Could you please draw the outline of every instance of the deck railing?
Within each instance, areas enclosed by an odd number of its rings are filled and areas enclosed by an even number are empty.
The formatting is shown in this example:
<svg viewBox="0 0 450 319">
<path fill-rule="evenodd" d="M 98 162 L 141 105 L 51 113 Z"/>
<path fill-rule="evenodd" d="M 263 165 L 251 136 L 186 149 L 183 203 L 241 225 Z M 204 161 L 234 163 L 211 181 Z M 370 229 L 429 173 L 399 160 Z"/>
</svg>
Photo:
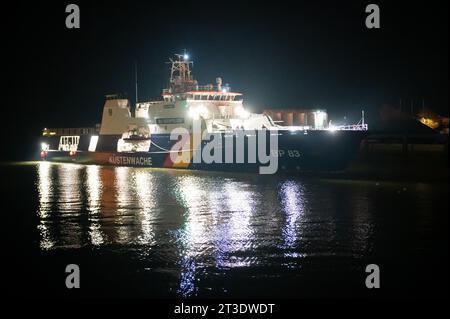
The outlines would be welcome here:
<svg viewBox="0 0 450 319">
<path fill-rule="evenodd" d="M 331 130 L 344 130 L 349 131 L 347 130 L 354 131 L 364 131 L 368 130 L 368 124 L 356 124 L 352 125 L 346 125 L 329 127 L 328 129 Z"/>
</svg>

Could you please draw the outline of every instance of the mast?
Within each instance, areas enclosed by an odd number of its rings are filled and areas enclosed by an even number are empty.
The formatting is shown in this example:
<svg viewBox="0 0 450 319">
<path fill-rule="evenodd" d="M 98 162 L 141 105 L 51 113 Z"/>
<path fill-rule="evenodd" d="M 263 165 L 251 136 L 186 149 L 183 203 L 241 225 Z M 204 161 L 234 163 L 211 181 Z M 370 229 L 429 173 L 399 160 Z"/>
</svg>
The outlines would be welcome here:
<svg viewBox="0 0 450 319">
<path fill-rule="evenodd" d="M 183 54 L 175 54 L 175 58 L 170 58 L 168 63 L 171 64 L 171 70 L 169 88 L 170 93 L 182 93 L 194 89 L 198 82 L 193 79 L 191 68 L 192 64 L 193 66 L 193 62 L 189 60 L 189 56 L 185 53 Z"/>
<path fill-rule="evenodd" d="M 135 102 L 137 105 L 138 101 L 138 86 L 137 69 L 137 60 L 135 60 Z"/>
</svg>

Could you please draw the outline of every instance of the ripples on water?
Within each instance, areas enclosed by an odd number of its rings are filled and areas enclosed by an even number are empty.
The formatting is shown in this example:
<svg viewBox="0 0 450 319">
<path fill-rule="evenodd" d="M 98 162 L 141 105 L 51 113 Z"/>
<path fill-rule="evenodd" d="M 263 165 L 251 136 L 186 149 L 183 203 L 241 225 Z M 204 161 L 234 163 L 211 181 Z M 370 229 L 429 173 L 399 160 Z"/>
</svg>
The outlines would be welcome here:
<svg viewBox="0 0 450 319">
<path fill-rule="evenodd" d="M 39 247 L 43 251 L 49 251 L 85 248 L 109 249 L 129 255 L 130 259 L 136 259 L 145 263 L 147 271 L 168 272 L 173 276 L 174 286 L 177 296 L 195 296 L 201 284 L 199 280 L 218 273 L 225 274 L 237 268 L 243 269 L 268 268 L 261 276 L 282 276 L 274 270 L 302 269 L 304 260 L 323 257 L 350 258 L 362 258 L 371 254 L 377 221 L 374 215 L 377 197 L 372 184 L 341 185 L 276 176 L 241 175 L 136 168 L 88 166 L 69 164 L 64 165 L 42 162 L 36 165 L 37 174 Z M 213 289 L 214 284 L 208 282 L 205 289 Z M 224 294 L 227 288 L 222 286 Z"/>
</svg>

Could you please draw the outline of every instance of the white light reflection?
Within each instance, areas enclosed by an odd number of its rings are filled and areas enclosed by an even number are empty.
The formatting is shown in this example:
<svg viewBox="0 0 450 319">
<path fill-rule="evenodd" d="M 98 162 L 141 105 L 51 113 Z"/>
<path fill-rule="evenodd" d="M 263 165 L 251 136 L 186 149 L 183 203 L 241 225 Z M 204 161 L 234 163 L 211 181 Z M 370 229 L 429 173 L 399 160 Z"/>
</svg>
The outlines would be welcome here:
<svg viewBox="0 0 450 319">
<path fill-rule="evenodd" d="M 81 185 L 80 173 L 83 166 L 79 165 L 71 164 L 58 164 L 58 170 L 57 168 L 58 176 L 58 202 L 57 206 L 60 213 L 65 214 L 79 213 L 82 204 Z"/>
<path fill-rule="evenodd" d="M 82 207 L 84 200 L 82 193 L 83 186 L 81 173 L 84 168 L 84 165 L 72 164 L 57 164 L 58 185 L 56 194 L 57 198 L 57 212 L 53 215 L 54 232 L 58 234 L 58 247 L 81 247 L 83 242 L 83 237 L 82 226 L 80 219 L 82 216 Z"/>
<path fill-rule="evenodd" d="M 195 257 L 198 252 L 198 248 L 208 240 L 207 234 L 209 233 L 207 229 L 206 221 L 202 215 L 202 211 L 206 210 L 206 204 L 205 200 L 208 194 L 206 190 L 200 187 L 201 183 L 198 181 L 198 177 L 187 176 L 181 179 L 178 190 L 179 190 L 183 204 L 187 210 L 187 219 L 185 223 L 185 227 L 183 233 L 183 240 L 186 245 L 184 248 L 185 256 L 190 257 Z"/>
<path fill-rule="evenodd" d="M 49 162 L 40 162 L 37 167 L 38 169 L 38 190 L 39 202 L 38 215 L 40 219 L 37 228 L 39 229 L 40 237 L 40 248 L 46 250 L 52 248 L 55 244 L 51 237 L 48 225 L 47 217 L 48 217 L 52 207 L 53 199 L 52 192 L 53 194 L 52 167 Z"/>
<path fill-rule="evenodd" d="M 285 181 L 281 186 L 280 190 L 281 202 L 284 213 L 285 211 L 286 221 L 282 233 L 284 246 L 288 248 L 293 248 L 298 238 L 301 234 L 301 227 L 298 227 L 298 224 L 301 220 L 301 218 L 304 213 L 305 207 L 303 191 L 300 185 L 292 181 Z"/>
<path fill-rule="evenodd" d="M 196 293 L 196 277 L 200 271 L 205 271 L 205 266 L 222 267 L 244 267 L 255 263 L 255 257 L 241 257 L 249 250 L 254 248 L 254 234 L 251 223 L 252 218 L 255 208 L 254 194 L 247 184 L 242 182 L 228 181 L 221 182 L 217 188 L 217 181 L 202 177 L 184 176 L 177 181 L 176 193 L 177 199 L 186 210 L 186 220 L 181 230 L 179 239 L 181 255 L 180 262 L 181 268 L 179 293 L 186 297 Z"/>
<path fill-rule="evenodd" d="M 229 222 L 220 226 L 225 228 L 222 233 L 223 237 L 218 241 L 220 253 L 226 255 L 235 254 L 240 252 L 244 253 L 249 250 L 256 248 L 255 245 L 253 230 L 251 226 L 251 220 L 254 210 L 255 203 L 250 190 L 247 190 L 246 184 L 235 182 L 230 182 L 225 185 L 225 202 L 230 214 Z M 240 267 L 249 266 L 255 261 L 247 257 L 232 257 L 232 259 L 221 256 L 217 261 L 217 266 L 230 267 Z"/>
<path fill-rule="evenodd" d="M 86 175 L 87 196 L 87 200 L 89 215 L 90 226 L 89 227 L 89 236 L 91 240 L 92 245 L 96 246 L 100 245 L 104 243 L 104 236 L 101 230 L 99 222 L 101 209 L 101 205 L 102 183 L 100 177 L 100 168 L 97 166 L 87 166 L 86 171 L 87 177 Z"/>
<path fill-rule="evenodd" d="M 130 168 L 126 167 L 115 167 L 114 169 L 115 173 L 117 210 L 117 214 L 115 222 L 115 227 L 117 230 L 117 243 L 128 243 L 130 239 L 130 233 L 128 225 L 129 220 L 133 219 L 133 215 L 130 209 L 134 202 L 133 193 L 130 188 L 131 184 Z"/>
<path fill-rule="evenodd" d="M 208 196 L 210 191 L 200 177 L 185 176 L 179 179 L 176 189 L 176 195 L 179 201 L 186 209 L 186 221 L 180 235 L 180 242 L 183 246 L 181 248 L 180 264 L 181 268 L 180 278 L 179 293 L 185 297 L 192 295 L 195 291 L 195 278 L 197 265 L 196 258 L 202 256 L 207 248 L 213 234 L 210 228 L 212 225 L 212 220 L 208 220 L 212 214 L 207 214 L 208 210 Z"/>
<path fill-rule="evenodd" d="M 155 220 L 154 213 L 158 208 L 159 202 L 153 174 L 147 170 L 132 169 L 127 167 L 109 168 L 92 165 L 58 164 L 43 162 L 37 165 L 37 186 L 39 194 L 39 205 L 38 214 L 40 219 L 38 227 L 40 234 L 40 244 L 42 249 L 76 247 L 88 244 L 95 246 L 100 246 L 108 243 L 154 245 L 156 241 L 154 226 Z"/>
<path fill-rule="evenodd" d="M 153 226 L 153 214 L 157 204 L 155 191 L 154 186 L 153 175 L 149 172 L 145 170 L 134 170 L 134 178 L 136 186 L 136 192 L 138 199 L 140 210 L 141 233 L 137 239 L 140 244 L 152 245 L 156 243 L 154 231 Z"/>
</svg>

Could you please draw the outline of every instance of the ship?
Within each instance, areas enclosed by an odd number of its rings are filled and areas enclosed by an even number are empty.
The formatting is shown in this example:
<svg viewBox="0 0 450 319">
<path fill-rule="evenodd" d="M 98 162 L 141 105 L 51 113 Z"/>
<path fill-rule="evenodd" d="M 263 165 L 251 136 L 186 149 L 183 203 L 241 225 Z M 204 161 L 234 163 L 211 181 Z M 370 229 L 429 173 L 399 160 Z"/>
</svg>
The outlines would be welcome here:
<svg viewBox="0 0 450 319">
<path fill-rule="evenodd" d="M 176 54 L 169 59 L 170 75 L 168 86 L 163 90 L 160 99 L 153 101 L 136 101 L 133 109 L 128 99 L 116 94 L 106 95 L 101 122 L 96 128 L 45 128 L 42 133 L 40 144 L 40 159 L 46 161 L 101 165 L 148 167 L 199 170 L 242 172 L 258 172 L 264 174 L 289 172 L 341 171 L 346 169 L 356 154 L 362 140 L 367 133 L 368 126 L 363 117 L 361 121 L 354 125 L 332 125 L 324 111 L 320 110 L 313 112 L 312 120 L 308 125 L 284 126 L 273 120 L 269 114 L 249 112 L 244 103 L 243 94 L 234 91 L 218 77 L 215 84 L 199 85 L 192 72 L 193 63 L 186 54 Z"/>
</svg>

